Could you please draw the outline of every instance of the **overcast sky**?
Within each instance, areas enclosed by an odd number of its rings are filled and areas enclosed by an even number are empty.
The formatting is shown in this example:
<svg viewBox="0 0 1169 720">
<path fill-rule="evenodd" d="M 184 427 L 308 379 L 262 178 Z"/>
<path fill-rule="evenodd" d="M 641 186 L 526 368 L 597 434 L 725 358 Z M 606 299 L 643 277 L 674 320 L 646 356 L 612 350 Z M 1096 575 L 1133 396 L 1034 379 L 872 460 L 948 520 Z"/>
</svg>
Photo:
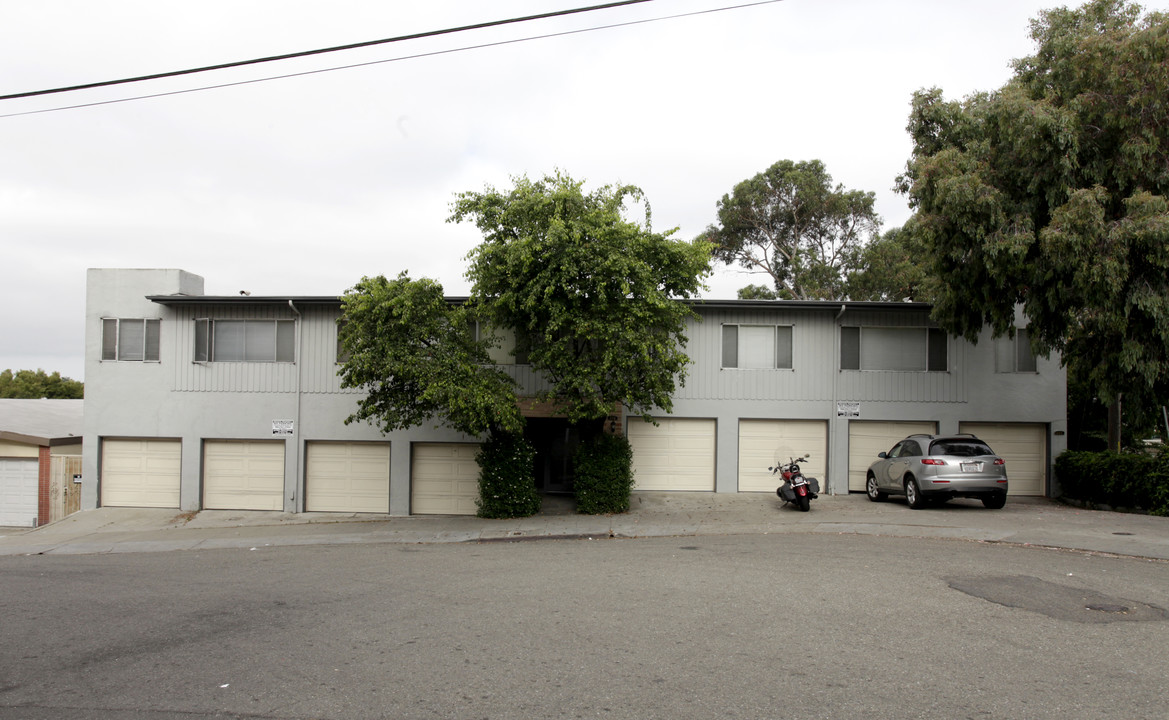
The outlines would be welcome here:
<svg viewBox="0 0 1169 720">
<path fill-rule="evenodd" d="M 654 230 L 676 227 L 689 240 L 715 220 L 716 202 L 735 185 L 782 159 L 821 159 L 837 183 L 874 193 L 886 229 L 904 223 L 910 210 L 892 187 L 910 152 L 905 126 L 912 92 L 936 85 L 952 98 L 999 87 L 1010 77 L 1010 60 L 1032 53 L 1028 21 L 1053 3 L 1030 0 L 791 0 L 713 12 L 732 0 L 656 0 L 629 7 L 165 80 L 0 102 L 0 116 L 365 63 L 363 67 L 112 104 L 0 118 L 0 369 L 45 369 L 83 380 L 84 270 L 93 267 L 181 268 L 205 277 L 207 294 L 339 295 L 365 275 L 409 273 L 438 279 L 449 295 L 467 294 L 464 257 L 480 239 L 474 226 L 447 224 L 450 203 L 457 192 L 509 186 L 512 175 L 540 176 L 559 168 L 595 187 L 620 181 L 642 186 L 653 208 Z M 372 0 L 211 0 L 183 4 L 152 0 L 7 2 L 0 27 L 0 94 L 60 87 L 334 46 L 585 6 L 586 0 L 384 2 Z M 732 298 L 739 287 L 761 280 L 729 268 L 713 275 L 707 297 Z M 462 48 L 687 13 L 702 14 L 458 51 Z"/>
</svg>

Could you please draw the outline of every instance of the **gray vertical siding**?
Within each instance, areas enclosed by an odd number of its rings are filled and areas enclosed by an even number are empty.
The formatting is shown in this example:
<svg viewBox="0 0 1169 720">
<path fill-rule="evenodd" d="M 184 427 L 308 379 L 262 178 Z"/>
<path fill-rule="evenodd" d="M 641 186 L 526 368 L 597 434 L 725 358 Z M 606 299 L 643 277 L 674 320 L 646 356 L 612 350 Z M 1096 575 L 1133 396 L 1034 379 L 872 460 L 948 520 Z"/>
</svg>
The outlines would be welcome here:
<svg viewBox="0 0 1169 720">
<path fill-rule="evenodd" d="M 150 297 L 200 298 L 203 279 L 175 270 L 91 270 L 87 277 L 86 346 L 86 415 L 84 475 L 98 479 L 100 437 L 180 437 L 183 444 L 183 510 L 200 508 L 200 452 L 204 439 L 272 439 L 273 420 L 296 420 L 296 435 L 286 441 L 286 510 L 299 509 L 303 502 L 301 457 L 305 442 L 319 440 L 392 442 L 391 509 L 396 514 L 409 513 L 410 443 L 475 441 L 452 430 L 432 425 L 384 433 L 365 423 L 344 424 L 362 390 L 341 388 L 335 349 L 340 306 L 327 298 L 304 298 L 292 307 L 279 298 L 206 298 L 206 303 L 151 301 Z M 827 423 L 827 480 L 833 492 L 847 491 L 849 419 L 838 415 L 838 402 L 857 403 L 861 421 L 931 420 L 944 432 L 957 432 L 963 422 L 1041 423 L 1048 428 L 1048 447 L 1053 458 L 1064 447 L 1066 376 L 1057 359 L 1039 359 L 1036 373 L 995 373 L 994 344 L 986 332 L 979 344 L 948 338 L 946 372 L 840 371 L 840 327 L 929 327 L 928 307 L 849 304 L 842 315 L 842 304 L 715 302 L 693 306 L 699 317 L 686 323 L 688 372 L 674 396 L 674 417 L 714 419 L 716 430 L 716 491 L 738 491 L 738 432 L 743 418 L 813 420 Z M 298 320 L 295 363 L 198 363 L 194 361 L 195 318 Z M 722 326 L 727 323 L 790 326 L 792 330 L 792 369 L 722 369 Z M 101 317 L 161 317 L 161 363 L 101 362 Z M 549 387 L 527 364 L 498 366 L 517 381 L 520 395 L 531 396 Z M 96 507 L 98 488 L 92 480 L 83 487 L 83 504 Z"/>
<path fill-rule="evenodd" d="M 170 321 L 175 324 L 174 341 L 174 390 L 182 392 L 290 393 L 297 391 L 297 364 L 291 363 L 195 362 L 195 318 L 227 319 L 296 319 L 289 307 L 247 305 L 243 306 L 220 306 L 180 307 L 170 309 Z"/>
<path fill-rule="evenodd" d="M 928 327 L 932 325 L 924 312 L 867 312 L 849 311 L 837 322 L 838 307 L 829 307 L 822 311 L 796 310 L 699 310 L 701 321 L 690 321 L 687 326 L 687 353 L 692 361 L 684 384 L 674 396 L 679 400 L 759 400 L 826 401 L 836 400 L 910 402 L 965 402 L 968 398 L 962 365 L 965 360 L 966 343 L 948 339 L 949 372 L 931 372 L 839 371 L 838 326 L 897 327 Z M 723 324 L 786 325 L 792 326 L 793 369 L 725 369 L 721 367 L 721 333 Z"/>
<path fill-rule="evenodd" d="M 194 362 L 195 320 L 201 318 L 224 319 L 260 319 L 298 320 L 291 308 L 286 305 L 238 305 L 180 306 L 168 308 L 166 321 L 172 325 L 170 334 L 173 344 L 173 390 L 180 392 L 277 393 L 330 394 L 358 394 L 360 389 L 342 389 L 336 356 L 338 307 L 318 304 L 297 306 L 300 316 L 297 324 L 297 349 L 295 363 Z M 526 365 L 499 366 L 515 379 L 523 394 L 534 394 L 548 389 L 549 385 Z"/>
</svg>

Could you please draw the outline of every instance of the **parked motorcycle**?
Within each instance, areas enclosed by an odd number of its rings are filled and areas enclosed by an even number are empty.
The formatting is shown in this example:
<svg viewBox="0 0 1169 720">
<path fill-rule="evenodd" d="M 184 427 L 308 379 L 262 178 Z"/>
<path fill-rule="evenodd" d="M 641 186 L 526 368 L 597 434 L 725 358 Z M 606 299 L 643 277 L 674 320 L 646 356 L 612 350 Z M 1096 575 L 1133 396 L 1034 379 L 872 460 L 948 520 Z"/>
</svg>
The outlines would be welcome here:
<svg viewBox="0 0 1169 720">
<path fill-rule="evenodd" d="M 806 477 L 800 467 L 800 463 L 805 462 L 809 459 L 810 454 L 797 458 L 789 458 L 789 463 L 767 468 L 774 474 L 781 473 L 784 482 L 777 489 L 777 494 L 785 503 L 789 503 L 794 505 L 804 512 L 810 511 L 810 501 L 818 496 L 820 489 L 818 479 L 811 477 Z"/>
</svg>

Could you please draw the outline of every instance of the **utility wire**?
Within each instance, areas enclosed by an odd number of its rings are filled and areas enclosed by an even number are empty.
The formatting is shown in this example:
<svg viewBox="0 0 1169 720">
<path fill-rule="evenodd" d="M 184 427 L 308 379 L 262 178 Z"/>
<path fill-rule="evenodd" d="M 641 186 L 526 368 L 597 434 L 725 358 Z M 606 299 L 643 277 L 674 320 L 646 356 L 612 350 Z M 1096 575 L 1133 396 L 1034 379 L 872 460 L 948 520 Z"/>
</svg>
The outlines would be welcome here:
<svg viewBox="0 0 1169 720">
<path fill-rule="evenodd" d="M 519 43 L 629 26 L 740 9 L 778 3 L 784 0 L 759 0 L 753 2 L 704 10 L 553 33 L 417 54 L 288 74 L 152 94 L 6 114 L 0 114 L 0 119 L 28 115 L 114 104 L 251 84 L 382 64 L 442 55 Z"/>
<path fill-rule="evenodd" d="M 473 30 L 582 13 L 648 2 L 653 0 L 619 0 L 604 4 L 481 23 L 434 31 L 430 31 L 383 39 L 241 61 L 237 61 L 190 69 L 158 73 L 123 79 L 97 82 L 58 88 L 0 95 L 0 100 L 5 100 L 68 92 L 205 72 L 296 58 L 431 37 Z"/>
</svg>

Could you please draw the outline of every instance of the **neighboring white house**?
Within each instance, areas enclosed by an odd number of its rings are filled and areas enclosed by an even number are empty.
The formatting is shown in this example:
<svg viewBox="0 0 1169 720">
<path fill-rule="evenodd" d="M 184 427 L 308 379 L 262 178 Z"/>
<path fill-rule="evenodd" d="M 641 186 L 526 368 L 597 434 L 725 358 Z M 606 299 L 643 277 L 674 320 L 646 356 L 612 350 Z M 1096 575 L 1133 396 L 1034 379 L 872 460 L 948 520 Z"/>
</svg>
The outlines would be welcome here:
<svg viewBox="0 0 1169 720">
<path fill-rule="evenodd" d="M 0 527 L 35 527 L 59 519 L 80 508 L 83 400 L 65 399 L 0 399 Z"/>
<path fill-rule="evenodd" d="M 87 277 L 84 506 L 121 505 L 197 509 L 369 512 L 394 514 L 474 513 L 477 490 L 476 439 L 431 424 L 384 435 L 367 423 L 344 424 L 360 395 L 339 386 L 337 330 L 341 301 L 335 296 L 203 296 L 203 278 L 180 270 L 90 269 Z M 634 449 L 637 490 L 774 493 L 775 482 L 766 469 L 778 459 L 810 453 L 809 473 L 820 477 L 831 494 L 863 490 L 864 472 L 877 455 L 911 432 L 975 433 L 1007 460 L 1012 495 L 1048 495 L 1053 458 L 1066 448 L 1066 375 L 1056 359 L 1033 358 L 1024 334 L 994 341 L 987 332 L 977 345 L 947 336 L 931 325 L 928 304 L 904 303 L 751 301 L 693 301 L 699 319 L 687 325 L 689 374 L 675 395 L 673 412 L 650 424 L 637 417 L 612 417 L 606 425 L 627 433 Z M 537 480 L 545 490 L 564 489 L 562 467 L 572 443 L 571 431 L 539 405 L 525 405 L 541 460 Z M 529 367 L 500 352 L 495 355 L 532 396 L 542 382 Z"/>
</svg>

